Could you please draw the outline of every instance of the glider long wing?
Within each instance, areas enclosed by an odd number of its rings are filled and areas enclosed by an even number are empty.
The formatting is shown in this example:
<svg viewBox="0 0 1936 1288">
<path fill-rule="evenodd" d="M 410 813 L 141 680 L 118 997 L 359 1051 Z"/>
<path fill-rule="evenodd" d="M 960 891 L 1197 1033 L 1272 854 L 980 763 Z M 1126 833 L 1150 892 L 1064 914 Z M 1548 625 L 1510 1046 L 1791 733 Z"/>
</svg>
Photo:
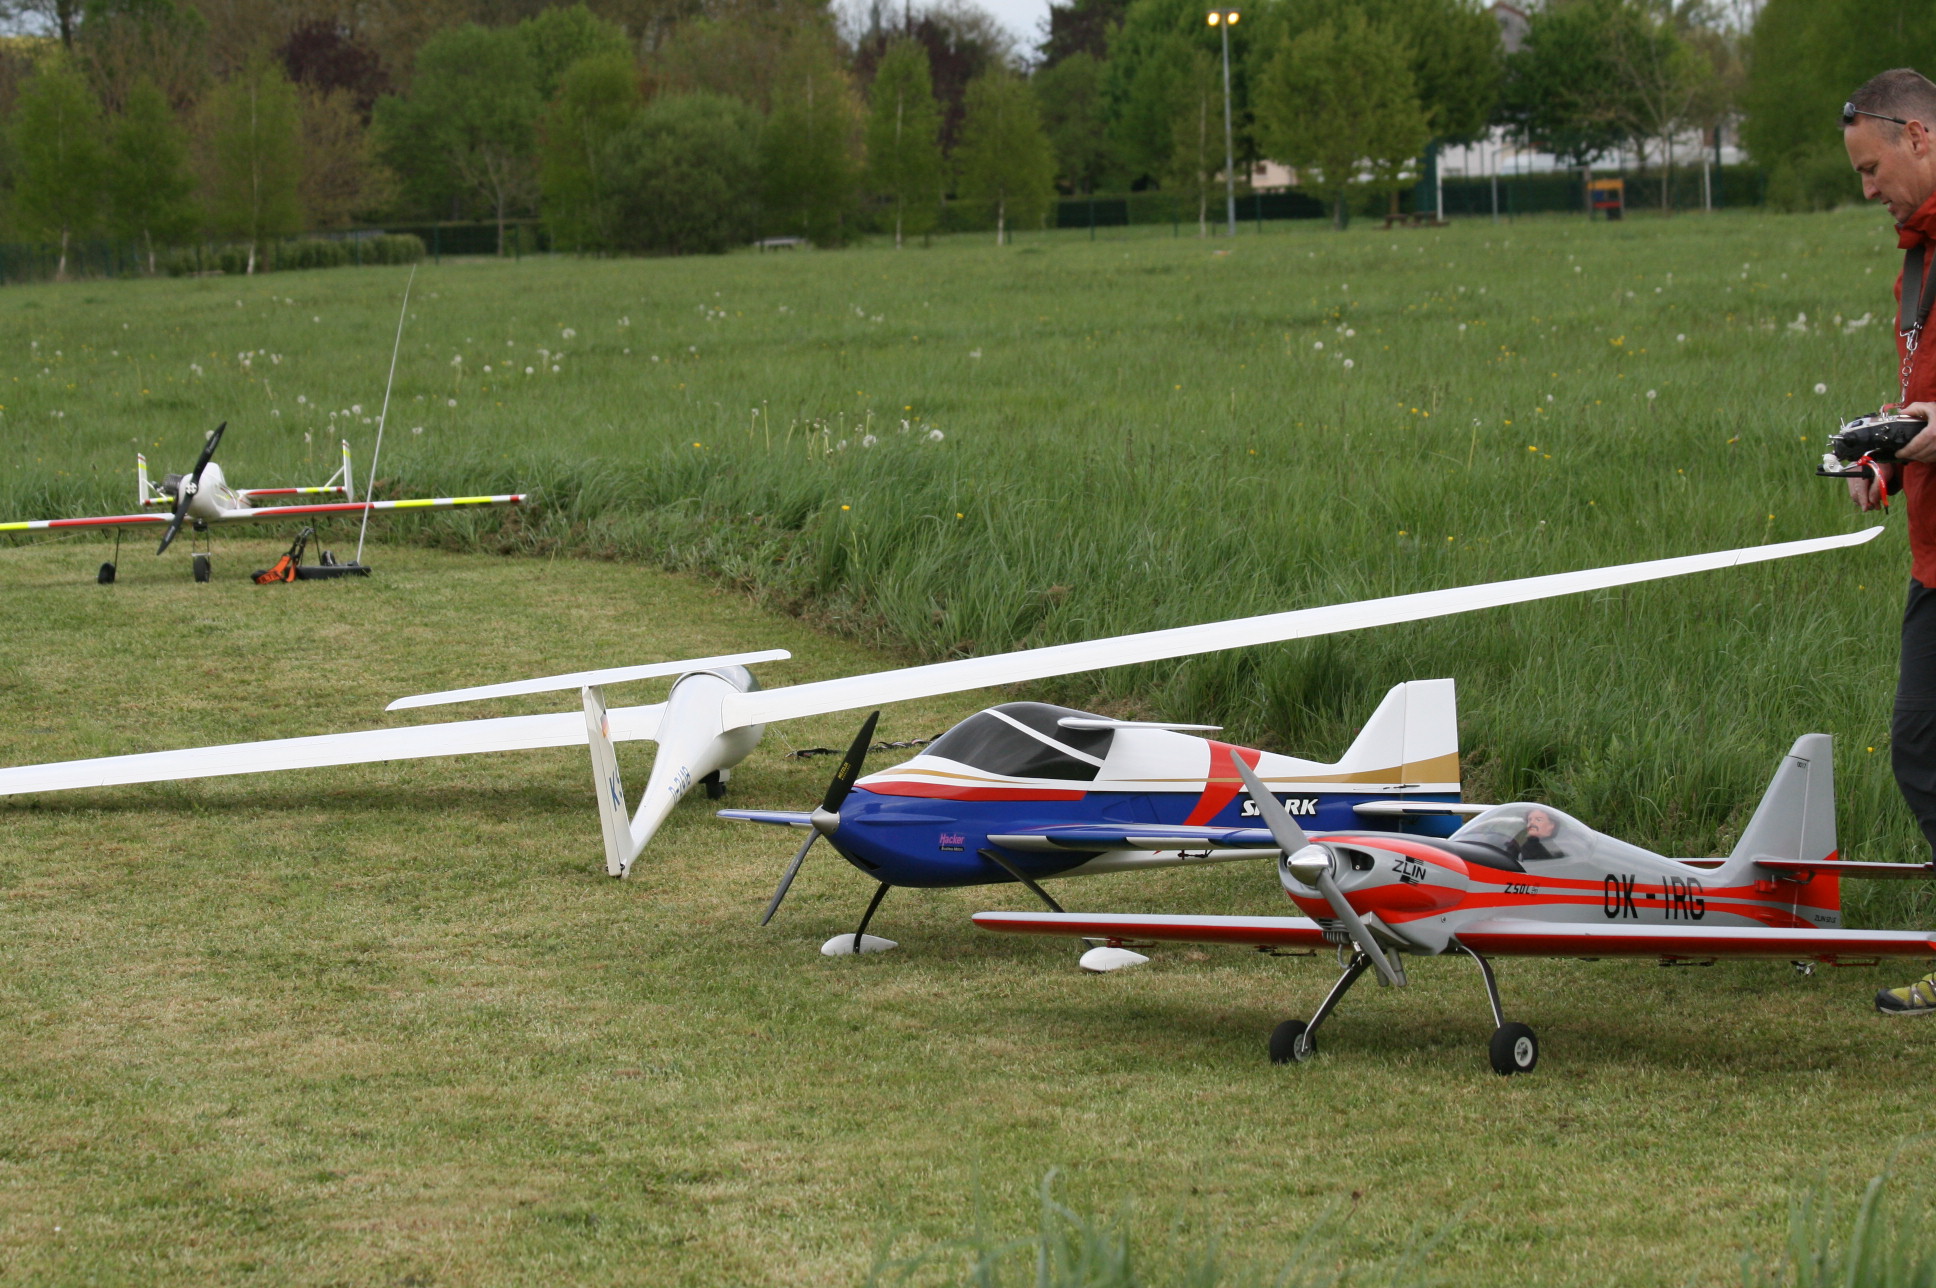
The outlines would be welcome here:
<svg viewBox="0 0 1936 1288">
<path fill-rule="evenodd" d="M 586 745 L 589 737 L 583 714 L 569 713 L 493 718 L 136 754 L 0 769 L 0 795 L 264 772 L 475 753 Z M 610 709 L 610 736 L 616 741 L 655 738 L 664 704 Z"/>
<path fill-rule="evenodd" d="M 519 505 L 526 499 L 525 493 L 486 496 L 410 499 L 369 503 L 346 502 L 225 509 L 215 522 L 238 522 L 358 514 L 367 509 L 374 512 L 423 510 L 428 511 L 487 505 Z M 0 533 L 83 528 L 98 528 L 168 524 L 172 516 L 167 511 L 138 514 L 5 522 L 0 524 Z M 290 489 L 294 491 L 317 491 L 337 489 Z"/>
<path fill-rule="evenodd" d="M 0 524 L 0 533 L 66 529 L 71 528 L 93 528 L 168 524 L 172 516 L 165 511 L 140 514 L 5 522 Z"/>
<path fill-rule="evenodd" d="M 836 712 L 1075 673 L 1446 616 L 1488 608 L 1808 554 L 1861 544 L 1880 534 L 1879 526 L 1855 533 L 1382 598 L 998 654 L 734 695 L 723 706 L 727 728 Z"/>
</svg>

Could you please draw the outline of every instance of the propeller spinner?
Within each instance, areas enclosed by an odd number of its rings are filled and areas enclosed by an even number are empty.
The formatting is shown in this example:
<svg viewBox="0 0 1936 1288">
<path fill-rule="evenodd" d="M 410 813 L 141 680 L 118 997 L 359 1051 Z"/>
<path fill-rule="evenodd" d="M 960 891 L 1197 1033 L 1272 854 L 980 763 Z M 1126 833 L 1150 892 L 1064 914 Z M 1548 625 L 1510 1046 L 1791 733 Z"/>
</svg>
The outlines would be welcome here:
<svg viewBox="0 0 1936 1288">
<path fill-rule="evenodd" d="M 177 486 L 175 503 L 171 518 L 157 549 L 157 555 L 163 554 L 178 534 L 186 517 L 189 504 L 198 491 L 202 474 L 215 453 L 226 427 L 226 422 L 222 422 L 208 437 L 191 473 L 181 479 Z"/>
<path fill-rule="evenodd" d="M 839 810 L 858 779 L 881 712 L 877 710 L 867 717 L 835 772 L 821 803 L 811 815 L 812 831 L 793 857 L 758 923 L 763 926 L 771 920 L 792 884 L 809 850 L 822 835 L 831 839 L 839 824 Z"/>
</svg>

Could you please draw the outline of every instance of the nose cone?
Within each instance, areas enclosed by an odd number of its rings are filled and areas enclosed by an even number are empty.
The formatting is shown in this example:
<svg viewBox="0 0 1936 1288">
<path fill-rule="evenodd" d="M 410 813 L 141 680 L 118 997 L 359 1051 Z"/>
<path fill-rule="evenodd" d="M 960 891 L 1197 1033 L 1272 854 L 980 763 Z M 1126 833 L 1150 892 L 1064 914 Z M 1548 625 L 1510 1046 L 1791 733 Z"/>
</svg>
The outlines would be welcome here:
<svg viewBox="0 0 1936 1288">
<path fill-rule="evenodd" d="M 1444 911 L 1461 904 L 1470 886 L 1468 867 L 1457 856 L 1426 846 L 1406 846 L 1404 851 L 1371 844 L 1313 844 L 1289 856 L 1280 863 L 1280 878 L 1288 896 L 1306 912 L 1323 918 L 1332 914 L 1317 884 L 1321 875 L 1328 873 L 1351 906 L 1361 914 L 1375 913 L 1391 924 Z"/>
</svg>

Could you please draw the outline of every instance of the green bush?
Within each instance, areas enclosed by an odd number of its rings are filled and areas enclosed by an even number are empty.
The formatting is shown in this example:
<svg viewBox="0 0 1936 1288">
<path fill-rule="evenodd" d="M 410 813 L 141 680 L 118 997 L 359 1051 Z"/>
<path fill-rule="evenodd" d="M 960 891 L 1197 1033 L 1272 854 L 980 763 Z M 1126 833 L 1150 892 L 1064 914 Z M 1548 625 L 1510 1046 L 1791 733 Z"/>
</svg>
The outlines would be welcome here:
<svg viewBox="0 0 1936 1288">
<path fill-rule="evenodd" d="M 1839 138 L 1833 138 L 1779 161 L 1770 169 L 1766 200 L 1769 207 L 1788 212 L 1828 210 L 1843 205 L 1859 202 L 1861 195 L 1860 183 L 1851 167 L 1845 150 Z"/>
<path fill-rule="evenodd" d="M 342 241 L 310 238 L 284 243 L 276 248 L 273 265 L 278 269 L 293 270 L 341 267 L 351 262 L 350 250 Z"/>
<path fill-rule="evenodd" d="M 751 238 L 754 225 L 759 169 L 757 116 L 743 103 L 714 94 L 662 95 L 610 142 L 611 178 L 615 206 L 614 239 L 621 249 L 678 254 L 719 252 Z"/>
<path fill-rule="evenodd" d="M 413 234 L 385 234 L 364 242 L 362 248 L 362 262 L 366 264 L 413 264 L 421 261 L 425 255 L 425 245 L 421 238 Z"/>
</svg>

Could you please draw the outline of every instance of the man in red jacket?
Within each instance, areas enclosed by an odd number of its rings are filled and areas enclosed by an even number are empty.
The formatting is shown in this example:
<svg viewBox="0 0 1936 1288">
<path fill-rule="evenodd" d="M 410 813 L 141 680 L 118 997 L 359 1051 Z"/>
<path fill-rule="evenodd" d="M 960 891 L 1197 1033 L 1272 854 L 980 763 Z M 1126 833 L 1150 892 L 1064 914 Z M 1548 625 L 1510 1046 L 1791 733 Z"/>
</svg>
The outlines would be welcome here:
<svg viewBox="0 0 1936 1288">
<path fill-rule="evenodd" d="M 1936 416 L 1936 335 L 1926 336 L 1925 327 L 1936 290 L 1936 84 L 1910 68 L 1879 73 L 1851 96 L 1841 116 L 1845 145 L 1868 200 L 1883 202 L 1896 223 L 1906 263 L 1896 288 L 1898 303 L 1899 408 L 1904 414 L 1931 422 Z M 1850 479 L 1851 498 L 1865 511 L 1884 504 L 1889 494 L 1900 490 L 1906 507 L 1912 567 L 1901 637 L 1901 662 L 1892 723 L 1892 761 L 1899 788 L 1930 842 L 1936 849 L 1936 422 L 1895 454 L 1904 464 L 1879 467 L 1876 479 Z M 1914 1015 L 1936 1013 L 1936 971 L 1911 985 L 1878 993 L 1876 1007 L 1885 1014 Z"/>
</svg>

